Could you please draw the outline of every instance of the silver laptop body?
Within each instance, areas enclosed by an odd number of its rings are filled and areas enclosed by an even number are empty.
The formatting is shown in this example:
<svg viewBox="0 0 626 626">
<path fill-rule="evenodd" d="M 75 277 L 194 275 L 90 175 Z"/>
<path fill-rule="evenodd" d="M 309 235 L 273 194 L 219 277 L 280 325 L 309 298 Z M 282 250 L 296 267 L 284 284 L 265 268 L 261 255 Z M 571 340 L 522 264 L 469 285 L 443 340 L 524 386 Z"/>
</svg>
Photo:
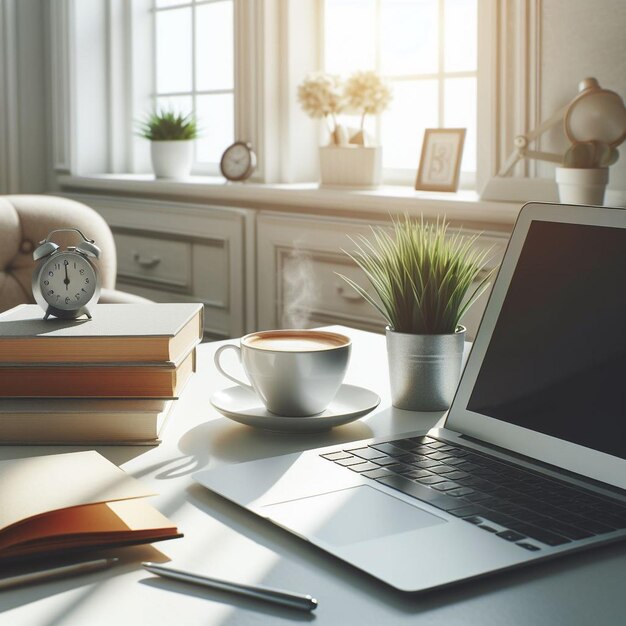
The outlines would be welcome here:
<svg viewBox="0 0 626 626">
<path fill-rule="evenodd" d="M 626 434 L 626 329 L 626 210 L 530 203 L 521 210 L 482 320 L 481 326 L 443 429 L 422 433 L 368 440 L 202 471 L 193 477 L 200 484 L 392 586 L 404 591 L 423 591 L 626 538 Z M 410 455 L 410 445 L 431 446 L 435 445 L 463 457 L 485 461 L 493 473 L 493 463 L 529 494 L 536 482 L 552 501 L 545 510 L 562 500 L 575 522 L 584 509 L 589 527 L 600 531 L 566 537 L 560 542 L 536 539 L 562 533 L 576 535 L 561 508 L 548 533 L 535 532 L 535 537 L 511 529 L 508 515 L 497 517 L 503 524 L 473 513 L 472 488 L 465 497 L 467 517 L 460 517 L 441 504 L 450 500 L 414 479 L 419 496 L 427 491 L 443 499 L 418 500 L 406 486 L 410 476 L 371 478 L 385 472 L 370 471 L 367 477 L 340 462 L 359 450 L 369 452 L 381 443 L 398 441 Z M 508 510 L 526 510 L 527 498 L 521 495 Z M 556 495 L 542 488 L 547 484 L 561 491 Z M 598 518 L 589 513 L 597 504 Z"/>
</svg>

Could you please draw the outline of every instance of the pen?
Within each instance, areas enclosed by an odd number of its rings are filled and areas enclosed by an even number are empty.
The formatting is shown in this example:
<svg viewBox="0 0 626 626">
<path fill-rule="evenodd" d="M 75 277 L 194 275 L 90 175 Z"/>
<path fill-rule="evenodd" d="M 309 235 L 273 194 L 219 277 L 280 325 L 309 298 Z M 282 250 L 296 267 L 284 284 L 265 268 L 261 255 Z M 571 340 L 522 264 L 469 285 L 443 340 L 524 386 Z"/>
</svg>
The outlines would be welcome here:
<svg viewBox="0 0 626 626">
<path fill-rule="evenodd" d="M 53 579 L 84 574 L 106 568 L 118 562 L 119 558 L 105 558 L 96 560 L 42 570 L 20 575 L 0 579 L 0 591 L 6 589 L 14 587 L 47 581 Z"/>
<path fill-rule="evenodd" d="M 144 562 L 142 567 L 153 573 L 165 577 L 183 581 L 213 589 L 226 591 L 252 598 L 273 603 L 292 608 L 307 611 L 313 611 L 317 606 L 317 600 L 309 595 L 303 595 L 265 587 L 246 585 L 207 577 L 167 567 L 150 562 Z"/>
</svg>

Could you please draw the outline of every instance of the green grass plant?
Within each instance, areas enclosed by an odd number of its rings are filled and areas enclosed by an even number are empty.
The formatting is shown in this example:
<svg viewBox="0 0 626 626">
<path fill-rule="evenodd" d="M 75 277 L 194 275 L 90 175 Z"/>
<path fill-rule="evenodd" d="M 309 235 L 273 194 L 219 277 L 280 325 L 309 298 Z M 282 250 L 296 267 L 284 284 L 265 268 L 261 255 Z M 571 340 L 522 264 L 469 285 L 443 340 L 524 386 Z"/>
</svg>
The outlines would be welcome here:
<svg viewBox="0 0 626 626">
<path fill-rule="evenodd" d="M 372 227 L 371 237 L 361 236 L 350 239 L 357 249 L 352 252 L 343 251 L 362 269 L 378 298 L 374 297 L 363 287 L 344 275 L 338 274 L 385 318 L 391 330 L 402 333 L 419 334 L 450 334 L 456 332 L 464 314 L 486 289 L 495 270 L 485 271 L 491 252 L 475 245 L 480 235 L 466 236 L 459 233 L 450 234 L 445 219 L 431 223 L 406 217 L 393 221 L 392 228 Z"/>
<path fill-rule="evenodd" d="M 196 121 L 192 114 L 185 115 L 169 110 L 160 110 L 152 113 L 142 122 L 138 124 L 139 134 L 145 138 L 152 141 L 185 140 L 191 140 L 197 138 L 199 134 Z"/>
</svg>

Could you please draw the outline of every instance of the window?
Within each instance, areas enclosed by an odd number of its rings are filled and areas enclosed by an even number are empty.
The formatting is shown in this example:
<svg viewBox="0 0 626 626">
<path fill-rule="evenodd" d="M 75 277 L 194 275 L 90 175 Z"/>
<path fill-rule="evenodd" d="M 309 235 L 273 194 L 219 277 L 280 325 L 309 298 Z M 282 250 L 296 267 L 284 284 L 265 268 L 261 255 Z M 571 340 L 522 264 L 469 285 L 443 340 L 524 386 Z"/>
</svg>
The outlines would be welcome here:
<svg viewBox="0 0 626 626">
<path fill-rule="evenodd" d="M 356 70 L 374 69 L 391 81 L 394 96 L 390 109 L 377 118 L 366 121 L 366 128 L 383 147 L 383 162 L 387 181 L 406 182 L 413 179 L 419 162 L 424 129 L 431 127 L 463 127 L 467 129 L 462 165 L 462 183 L 474 184 L 476 171 L 477 83 L 477 0 L 324 0 L 324 63 L 326 71 L 345 76 Z M 348 125 L 357 125 L 355 121 L 347 120 Z"/>
<path fill-rule="evenodd" d="M 155 22 L 155 84 L 154 105 L 159 108 L 166 108 L 185 113 L 193 112 L 197 119 L 201 136 L 195 143 L 195 172 L 215 173 L 223 150 L 234 141 L 234 116 L 235 104 L 234 81 L 234 0 L 155 0 L 154 14 Z"/>
</svg>

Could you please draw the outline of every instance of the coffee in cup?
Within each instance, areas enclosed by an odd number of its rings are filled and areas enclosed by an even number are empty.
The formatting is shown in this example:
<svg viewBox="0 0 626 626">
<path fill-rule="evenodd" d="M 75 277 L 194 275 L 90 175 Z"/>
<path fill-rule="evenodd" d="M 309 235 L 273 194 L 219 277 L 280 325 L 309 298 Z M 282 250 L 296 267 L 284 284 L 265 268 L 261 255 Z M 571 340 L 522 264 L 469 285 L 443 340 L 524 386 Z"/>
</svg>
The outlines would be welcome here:
<svg viewBox="0 0 626 626">
<path fill-rule="evenodd" d="M 269 411 L 277 415 L 294 417 L 315 415 L 325 410 L 335 396 L 343 381 L 351 353 L 351 341 L 347 336 L 327 331 L 315 330 L 272 330 L 248 334 L 241 339 L 240 346 L 229 344 L 218 348 L 214 358 L 216 367 L 226 377 L 239 385 L 256 393 Z M 240 361 L 251 384 L 246 383 L 225 372 L 220 363 L 221 354 L 229 349 L 237 351 Z"/>
</svg>

